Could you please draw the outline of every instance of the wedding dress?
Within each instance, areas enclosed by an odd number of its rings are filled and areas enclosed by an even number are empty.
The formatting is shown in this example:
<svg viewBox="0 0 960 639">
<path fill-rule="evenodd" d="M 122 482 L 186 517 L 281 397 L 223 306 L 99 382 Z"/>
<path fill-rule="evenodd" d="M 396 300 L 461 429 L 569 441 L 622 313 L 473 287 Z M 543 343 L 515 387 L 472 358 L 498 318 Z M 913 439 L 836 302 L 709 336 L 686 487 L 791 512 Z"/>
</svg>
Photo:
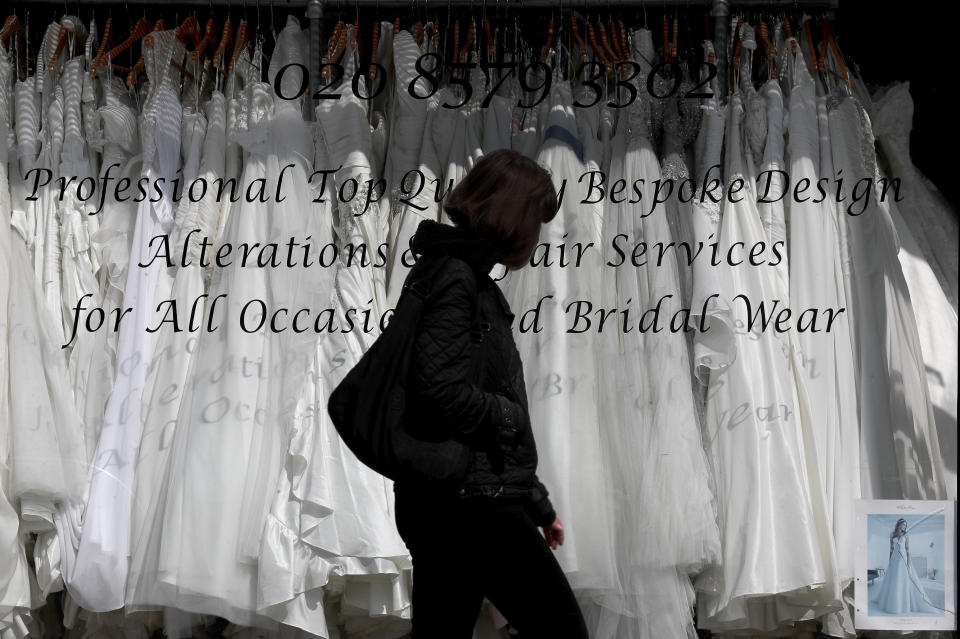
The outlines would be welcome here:
<svg viewBox="0 0 960 639">
<path fill-rule="evenodd" d="M 909 138 L 913 106 L 908 83 L 898 83 L 885 90 L 870 106 L 872 128 L 889 168 L 888 175 L 902 179 L 902 202 L 890 202 L 890 213 L 901 245 L 898 256 L 910 294 L 919 336 L 930 399 L 934 409 L 948 498 L 956 498 L 958 346 L 957 297 L 957 244 L 950 239 L 958 236 L 958 214 L 945 203 L 942 197 L 910 161 Z"/>
<path fill-rule="evenodd" d="M 806 404 L 810 412 L 802 417 L 813 431 L 819 480 L 824 491 L 836 555 L 841 562 L 839 577 L 844 586 L 854 579 L 853 552 L 855 546 L 854 521 L 850 516 L 860 495 L 858 421 L 850 326 L 845 317 L 838 317 L 834 324 L 797 331 L 793 343 L 800 366 L 795 370 L 811 400 Z M 789 279 L 789 302 L 795 313 L 846 310 L 847 304 L 836 209 L 828 199 L 818 204 L 807 198 L 804 202 L 791 200 L 789 208 L 789 253 L 791 257 Z M 829 139 L 824 131 L 823 141 L 818 126 L 818 101 L 813 81 L 799 45 L 787 68 L 791 85 L 788 120 L 789 175 L 793 183 L 805 179 L 813 183 L 821 176 L 833 176 Z M 821 140 L 826 151 L 821 162 Z"/>
<path fill-rule="evenodd" d="M 299 309 L 319 307 L 323 269 L 298 266 L 287 268 L 258 267 L 236 258 L 228 267 L 217 270 L 210 286 L 210 298 L 225 294 L 217 330 L 201 333 L 193 371 L 177 420 L 169 467 L 160 538 L 158 576 L 178 609 L 224 617 L 231 622 L 271 630 L 278 624 L 258 611 L 258 565 L 263 529 L 283 463 L 298 396 L 310 365 L 307 354 L 316 335 L 312 332 L 274 331 L 268 325 L 285 308 L 291 316 Z M 304 242 L 319 222 L 303 212 L 310 210 L 308 179 L 313 156 L 311 131 L 302 119 L 299 101 L 278 100 L 271 88 L 277 69 L 270 67 L 270 83 L 257 81 L 247 84 L 247 127 L 237 138 L 247 152 L 242 184 L 276 184 L 285 175 L 280 197 L 265 193 L 265 202 L 241 200 L 230 212 L 222 242 L 236 246 L 243 242 L 286 244 L 291 238 Z M 278 35 L 277 50 L 302 62 L 306 51 L 299 28 L 288 26 Z M 258 49 L 250 59 L 261 65 L 263 61 Z M 283 82 L 296 81 L 292 73 Z"/>
<path fill-rule="evenodd" d="M 602 204 L 583 205 L 568 194 L 552 222 L 541 227 L 539 252 L 554 251 L 564 242 L 569 254 L 576 243 L 594 245 L 586 250 L 580 267 L 530 266 L 511 272 L 501 284 L 517 320 L 513 326 L 522 359 L 530 404 L 530 415 L 540 454 L 538 473 L 565 525 L 565 542 L 555 553 L 574 591 L 583 598 L 615 588 L 613 497 L 603 463 L 601 444 L 600 400 L 595 385 L 597 367 L 605 364 L 597 360 L 596 331 L 568 333 L 573 313 L 570 305 L 579 300 L 597 302 L 603 267 L 598 249 L 602 230 Z M 541 147 L 536 160 L 550 172 L 559 191 L 561 176 L 580 175 L 585 171 L 569 83 L 556 83 L 548 101 L 547 131 L 551 131 Z M 539 307 L 538 332 L 533 332 L 528 312 Z"/>
<path fill-rule="evenodd" d="M 205 320 L 217 307 L 205 298 L 204 269 L 200 262 L 201 241 L 205 238 L 212 239 L 219 213 L 215 190 L 209 189 L 205 196 L 194 202 L 189 198 L 180 199 L 173 232 L 170 237 L 171 246 L 186 252 L 187 265 L 177 269 L 169 297 L 164 307 L 164 322 L 155 336 L 156 344 L 154 363 L 149 371 L 143 396 L 143 430 L 137 457 L 131 529 L 132 539 L 125 605 L 128 611 L 165 602 L 157 575 L 156 541 L 152 539 L 163 528 L 158 513 L 165 484 L 169 479 L 167 471 L 178 416 L 190 377 L 199 340 L 198 332 L 209 325 Z M 223 175 L 226 116 L 226 107 L 224 95 L 216 91 L 206 104 L 202 114 L 189 105 L 183 108 L 181 153 L 184 166 L 184 179 L 189 183 L 199 176 L 211 184 Z"/>
<path fill-rule="evenodd" d="M 88 146 L 99 150 L 101 160 L 99 177 L 107 186 L 122 178 L 134 181 L 139 177 L 139 164 L 135 161 L 139 148 L 139 133 L 137 127 L 137 113 L 123 83 L 111 73 L 110 66 L 99 68 L 96 82 L 100 87 L 104 101 L 100 106 L 88 109 L 86 113 L 93 122 L 83 121 Z M 99 221 L 96 230 L 90 238 L 91 251 L 99 257 L 98 289 L 99 306 L 112 323 L 122 310 L 123 296 L 130 264 L 130 246 L 138 209 L 137 203 L 118 199 L 113 189 L 108 186 L 103 194 L 103 209 L 96 216 Z M 92 457 L 96 450 L 108 398 L 116 378 L 116 358 L 118 333 L 114 325 L 108 325 L 90 335 L 87 342 L 92 353 L 87 361 L 71 360 L 71 368 L 76 369 L 75 395 L 83 417 L 88 454 Z"/>
<path fill-rule="evenodd" d="M 929 603 L 929 598 L 922 585 L 909 556 L 907 534 L 891 538 L 891 552 L 887 569 L 871 601 L 880 609 L 891 614 L 903 616 L 910 616 L 926 614 L 941 615 L 941 611 Z"/>
<path fill-rule="evenodd" d="M 730 304 L 732 300 L 721 295 L 720 270 L 712 265 L 710 260 L 700 258 L 693 260 L 691 277 L 690 324 L 696 331 L 693 340 L 692 358 L 693 372 L 703 388 L 707 386 L 711 370 L 722 371 L 736 359 L 736 345 Z M 722 184 L 722 151 L 726 119 L 725 114 L 728 107 L 719 105 L 717 84 L 715 80 L 711 83 L 712 97 L 705 100 L 699 131 L 694 143 L 695 169 L 694 177 L 699 184 Z M 694 199 L 690 212 L 691 218 L 689 226 L 693 239 L 707 248 L 720 241 L 721 203 L 707 197 Z M 712 42 L 704 41 L 704 57 L 714 50 Z M 698 397 L 698 407 L 702 409 L 703 399 Z"/>
<path fill-rule="evenodd" d="M 16 503 L 12 496 L 10 480 L 10 466 L 14 458 L 12 448 L 15 411 L 14 402 L 29 389 L 19 386 L 15 344 L 31 334 L 35 339 L 42 335 L 29 329 L 43 319 L 36 313 L 40 310 L 33 295 L 34 277 L 22 239 L 4 220 L 0 225 L 0 635 L 8 639 L 25 639 L 29 631 L 30 611 L 32 606 L 30 575 Z M 0 211 L 11 210 L 8 163 L 16 168 L 17 156 L 9 151 L 15 148 L 11 117 L 12 105 L 11 78 L 14 67 L 5 50 L 0 46 Z M 39 369 L 40 360 L 22 360 L 20 364 Z M 36 351 L 52 351 L 49 346 L 35 343 Z M 37 393 L 36 400 L 41 407 L 42 394 Z"/>
<path fill-rule="evenodd" d="M 611 481 L 618 583 L 614 591 L 597 598 L 600 610 L 588 610 L 587 616 L 595 637 L 696 637 L 692 613 L 695 595 L 688 575 L 719 559 L 719 538 L 709 483 L 709 468 L 702 447 L 683 321 L 678 331 L 640 332 L 635 325 L 623 334 L 616 325 L 604 327 L 598 338 L 601 349 L 598 391 L 602 414 L 603 466 Z M 637 319 L 646 310 L 659 307 L 667 324 L 683 305 L 679 265 L 671 254 L 662 263 L 606 267 L 601 303 L 604 308 L 626 309 Z M 651 100 L 642 95 L 632 105 L 620 111 L 609 170 L 610 181 L 624 179 L 629 184 L 646 179 L 641 201 L 651 201 L 661 168 L 649 136 Z M 648 215 L 637 205 L 609 202 L 605 206 L 602 247 L 604 261 L 610 262 L 614 256 L 610 248 L 616 235 L 626 236 L 631 244 L 639 241 L 669 243 L 673 238 L 669 216 L 679 214 L 678 207 L 661 207 Z M 650 30 L 633 31 L 633 59 L 642 66 L 654 56 Z M 674 146 L 676 171 L 685 171 L 679 149 Z"/>
<path fill-rule="evenodd" d="M 387 190 L 384 206 L 389 207 L 389 274 L 387 284 L 387 308 L 394 308 L 412 262 L 410 240 L 420 222 L 425 219 L 437 221 L 429 202 L 420 201 L 426 210 L 420 210 L 403 201 L 412 199 L 419 189 L 427 187 L 426 180 L 435 179 L 437 174 L 427 166 L 422 179 L 415 174 L 407 174 L 416 169 L 427 152 L 435 153 L 432 140 L 426 135 L 430 102 L 410 95 L 407 88 L 413 83 L 417 95 L 426 95 L 430 86 L 424 77 L 417 79 L 416 62 L 423 52 L 409 31 L 401 31 L 393 40 L 396 75 L 393 114 L 393 137 L 388 156 Z M 425 63 L 429 69 L 436 58 L 427 58 Z M 422 151 L 424 145 L 430 147 L 428 151 Z"/>
<path fill-rule="evenodd" d="M 897 202 L 909 223 L 909 227 L 920 251 L 913 255 L 923 258 L 934 273 L 953 309 L 957 311 L 958 281 L 958 252 L 955 242 L 960 224 L 956 213 L 926 176 L 922 174 L 910 158 L 909 147 L 910 133 L 913 125 L 914 105 L 909 82 L 895 82 L 878 90 L 865 105 L 869 112 L 873 131 L 882 157 L 889 169 L 889 178 L 900 178 L 901 192 Z"/>
<path fill-rule="evenodd" d="M 864 177 L 873 180 L 873 190 L 861 215 L 849 217 L 847 224 L 852 264 L 853 310 L 857 323 L 854 337 L 860 422 L 861 491 L 865 499 L 939 499 L 946 495 L 946 482 L 933 409 L 931 405 L 921 347 L 909 292 L 897 254 L 900 245 L 888 203 L 879 201 L 879 176 L 869 119 L 863 108 L 853 96 L 830 101 L 829 127 L 834 168 L 845 176 L 841 196 L 848 201 L 853 200 L 852 189 Z"/>
<path fill-rule="evenodd" d="M 117 346 L 117 377 L 108 402 L 96 453 L 93 459 L 88 498 L 83 518 L 82 535 L 74 564 L 65 576 L 71 596 L 84 608 L 101 613 L 123 607 L 130 546 L 130 524 L 136 456 L 141 434 L 141 400 L 148 371 L 153 365 L 153 336 L 146 329 L 153 324 L 155 299 L 163 299 L 170 282 L 162 259 L 151 259 L 153 238 L 171 231 L 174 218 L 172 183 L 179 161 L 181 108 L 170 61 L 182 53 L 184 44 L 176 37 L 176 29 L 152 33 L 153 46 L 145 45 L 146 70 L 152 82 L 150 92 L 144 105 L 141 127 L 143 175 L 153 182 L 160 178 L 163 196 L 155 202 L 145 200 L 139 204 L 131 251 L 131 263 L 138 266 L 128 270 L 123 306 L 134 309 L 120 325 Z"/>
<path fill-rule="evenodd" d="M 698 577 L 698 625 L 715 631 L 728 630 L 771 631 L 794 620 L 839 609 L 832 557 L 824 536 L 829 534 L 809 439 L 808 426 L 800 422 L 803 397 L 794 377 L 790 334 L 752 326 L 746 305 L 772 304 L 780 295 L 780 284 L 775 269 L 742 264 L 738 267 L 723 261 L 718 269 L 718 290 L 723 298 L 731 300 L 731 313 L 736 342 L 736 359 L 725 368 L 711 370 L 704 429 L 715 482 L 722 553 L 721 567 L 708 569 Z M 743 179 L 746 193 L 740 201 L 725 200 L 718 241 L 723 252 L 737 240 L 752 248 L 767 238 L 755 201 L 758 196 L 752 155 L 744 131 L 745 102 L 749 97 L 749 89 L 735 91 L 728 106 L 725 183 Z M 749 63 L 742 68 L 744 86 L 749 84 Z M 775 259 L 767 246 L 767 259 Z"/>
<path fill-rule="evenodd" d="M 393 523 L 393 494 L 391 482 L 362 464 L 340 439 L 325 409 L 330 394 L 378 335 L 382 310 L 375 305 L 380 283 L 375 267 L 350 258 L 344 247 L 378 239 L 382 227 L 375 218 L 380 210 L 373 207 L 364 213 L 362 193 L 350 203 L 339 203 L 330 227 L 323 232 L 342 249 L 340 260 L 332 268 L 335 280 L 332 290 L 328 287 L 324 306 L 334 308 L 338 322 L 344 323 L 348 314 L 370 312 L 372 330 L 324 333 L 315 346 L 311 380 L 300 400 L 304 421 L 313 433 L 301 482 L 293 490 L 303 503 L 300 515 L 300 540 L 311 557 L 308 581 L 326 590 L 331 616 L 357 631 L 396 628 L 408 627 L 410 615 L 410 557 Z M 320 138 L 316 150 L 317 166 L 341 167 L 323 199 L 330 203 L 333 190 L 352 178 L 364 183 L 372 173 L 372 134 L 360 101 L 347 96 L 338 103 L 321 103 L 317 108 Z M 357 51 L 350 50 L 345 58 L 348 75 L 355 68 Z"/>
</svg>

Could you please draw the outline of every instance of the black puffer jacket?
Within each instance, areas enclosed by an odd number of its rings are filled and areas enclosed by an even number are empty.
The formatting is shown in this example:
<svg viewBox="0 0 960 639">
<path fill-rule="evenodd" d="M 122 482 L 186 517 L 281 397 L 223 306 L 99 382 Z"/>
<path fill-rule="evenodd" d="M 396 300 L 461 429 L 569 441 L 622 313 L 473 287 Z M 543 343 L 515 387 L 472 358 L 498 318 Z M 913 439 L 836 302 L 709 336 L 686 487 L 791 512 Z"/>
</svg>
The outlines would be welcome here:
<svg viewBox="0 0 960 639">
<path fill-rule="evenodd" d="M 411 380 L 408 384 L 407 427 L 425 438 L 451 437 L 468 445 L 473 454 L 464 480 L 456 485 L 416 485 L 406 482 L 395 484 L 398 495 L 404 492 L 425 496 L 444 494 L 466 498 L 481 496 L 523 500 L 534 522 L 542 526 L 550 525 L 556 517 L 545 488 L 536 476 L 537 454 L 528 411 L 522 364 L 510 328 L 514 316 L 496 283 L 487 274 L 500 257 L 494 245 L 467 230 L 426 220 L 419 225 L 411 246 L 421 260 L 450 257 L 435 276 L 417 330 Z M 476 314 L 475 300 L 480 302 L 479 319 Z M 483 341 L 478 341 L 477 318 Z M 482 352 L 476 353 L 477 341 Z"/>
</svg>

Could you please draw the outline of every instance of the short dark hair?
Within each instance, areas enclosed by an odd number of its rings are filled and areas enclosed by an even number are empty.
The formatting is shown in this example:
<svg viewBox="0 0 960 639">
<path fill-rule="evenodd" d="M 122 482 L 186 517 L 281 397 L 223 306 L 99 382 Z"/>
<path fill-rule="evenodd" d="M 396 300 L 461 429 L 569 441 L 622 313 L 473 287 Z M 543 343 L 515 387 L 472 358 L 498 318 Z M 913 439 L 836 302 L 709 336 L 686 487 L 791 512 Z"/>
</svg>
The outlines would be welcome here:
<svg viewBox="0 0 960 639">
<path fill-rule="evenodd" d="M 452 192 L 443 207 L 454 224 L 471 230 L 499 247 L 502 252 L 502 263 L 510 267 L 520 267 L 528 260 L 539 238 L 540 225 L 554 219 L 557 212 L 557 195 L 550 174 L 533 160 L 513 150 L 501 149 L 483 157 Z"/>
</svg>

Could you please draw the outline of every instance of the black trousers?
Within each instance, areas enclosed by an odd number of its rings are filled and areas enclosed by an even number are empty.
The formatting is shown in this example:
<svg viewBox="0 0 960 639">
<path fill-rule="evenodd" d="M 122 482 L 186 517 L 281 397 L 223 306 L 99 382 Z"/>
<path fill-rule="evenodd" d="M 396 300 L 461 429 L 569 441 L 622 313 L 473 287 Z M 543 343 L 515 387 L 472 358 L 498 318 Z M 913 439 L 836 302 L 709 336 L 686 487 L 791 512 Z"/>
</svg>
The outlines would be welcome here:
<svg viewBox="0 0 960 639">
<path fill-rule="evenodd" d="M 585 622 L 567 580 L 540 531 L 519 502 L 492 498 L 438 498 L 410 494 L 398 487 L 395 507 L 398 530 L 411 553 L 413 564 L 413 639 L 470 639 L 484 598 L 488 598 L 520 633 L 520 638 L 587 639 Z"/>
</svg>

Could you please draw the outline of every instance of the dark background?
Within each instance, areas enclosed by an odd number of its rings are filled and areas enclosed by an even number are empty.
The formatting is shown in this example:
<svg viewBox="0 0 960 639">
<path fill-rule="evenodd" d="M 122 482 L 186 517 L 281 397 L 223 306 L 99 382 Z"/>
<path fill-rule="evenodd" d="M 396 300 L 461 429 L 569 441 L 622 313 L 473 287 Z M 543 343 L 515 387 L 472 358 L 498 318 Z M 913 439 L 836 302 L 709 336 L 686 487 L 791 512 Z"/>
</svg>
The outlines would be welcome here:
<svg viewBox="0 0 960 639">
<path fill-rule="evenodd" d="M 837 40 L 845 56 L 858 63 L 864 80 L 869 84 L 887 84 L 896 80 L 909 80 L 915 108 L 911 138 L 911 155 L 915 164 L 934 182 L 956 211 L 960 208 L 960 177 L 956 155 L 958 119 L 957 98 L 960 63 L 960 25 L 955 2 L 858 2 L 841 0 L 835 19 Z"/>
</svg>

